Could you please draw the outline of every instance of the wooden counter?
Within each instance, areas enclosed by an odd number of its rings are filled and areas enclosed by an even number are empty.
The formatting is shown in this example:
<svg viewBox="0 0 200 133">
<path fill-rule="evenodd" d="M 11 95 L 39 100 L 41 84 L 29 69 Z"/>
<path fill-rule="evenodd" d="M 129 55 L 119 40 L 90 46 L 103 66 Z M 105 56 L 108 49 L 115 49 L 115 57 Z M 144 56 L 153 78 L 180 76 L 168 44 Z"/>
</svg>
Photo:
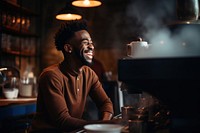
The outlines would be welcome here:
<svg viewBox="0 0 200 133">
<path fill-rule="evenodd" d="M 33 97 L 27 98 L 20 97 L 15 99 L 10 99 L 0 98 L 0 106 L 6 106 L 12 104 L 21 104 L 32 103 L 36 103 L 37 98 L 35 97 Z"/>
</svg>

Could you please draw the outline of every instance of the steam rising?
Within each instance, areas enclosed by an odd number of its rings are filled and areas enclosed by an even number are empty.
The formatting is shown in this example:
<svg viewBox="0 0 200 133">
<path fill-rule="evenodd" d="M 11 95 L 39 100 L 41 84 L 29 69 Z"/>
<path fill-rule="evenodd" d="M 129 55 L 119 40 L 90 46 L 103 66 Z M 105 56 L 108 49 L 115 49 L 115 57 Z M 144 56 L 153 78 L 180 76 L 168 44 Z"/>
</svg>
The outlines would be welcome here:
<svg viewBox="0 0 200 133">
<path fill-rule="evenodd" d="M 162 22 L 166 22 L 168 17 L 169 18 L 174 15 L 175 11 L 175 6 L 174 0 L 160 0 L 156 2 L 154 1 L 153 8 L 149 7 L 151 2 L 146 2 L 138 0 L 134 2 L 128 6 L 127 11 L 129 17 L 135 17 L 143 26 L 145 30 L 144 31 L 142 36 L 148 41 L 149 45 L 148 49 L 147 50 L 146 48 L 144 53 L 144 48 L 140 47 L 136 50 L 138 52 L 133 53 L 133 57 L 137 58 L 160 57 L 177 57 L 196 56 L 200 56 L 200 25 L 196 24 L 186 24 L 178 25 L 178 28 L 173 31 L 165 24 Z"/>
</svg>

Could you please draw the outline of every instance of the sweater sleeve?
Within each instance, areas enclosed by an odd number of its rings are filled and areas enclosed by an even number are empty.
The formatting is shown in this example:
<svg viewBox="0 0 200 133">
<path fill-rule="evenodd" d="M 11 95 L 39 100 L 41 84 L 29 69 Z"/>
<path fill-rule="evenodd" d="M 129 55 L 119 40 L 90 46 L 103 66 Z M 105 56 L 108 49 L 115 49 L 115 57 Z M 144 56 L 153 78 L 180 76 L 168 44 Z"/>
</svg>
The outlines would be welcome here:
<svg viewBox="0 0 200 133">
<path fill-rule="evenodd" d="M 93 70 L 91 78 L 92 77 L 93 77 L 92 84 L 92 86 L 89 94 L 90 94 L 91 97 L 96 104 L 101 113 L 106 112 L 110 112 L 108 113 L 114 114 L 113 107 L 113 105 L 110 99 L 107 95 L 102 86 L 101 82 L 99 81 L 97 76 Z"/>
</svg>

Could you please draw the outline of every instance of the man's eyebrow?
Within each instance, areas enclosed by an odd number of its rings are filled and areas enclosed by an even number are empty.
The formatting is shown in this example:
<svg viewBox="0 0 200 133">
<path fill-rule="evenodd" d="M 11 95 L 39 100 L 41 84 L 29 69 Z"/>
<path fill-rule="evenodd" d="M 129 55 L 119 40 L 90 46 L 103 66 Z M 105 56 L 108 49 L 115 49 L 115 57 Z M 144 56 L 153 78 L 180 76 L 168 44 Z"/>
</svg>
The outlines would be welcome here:
<svg viewBox="0 0 200 133">
<path fill-rule="evenodd" d="M 87 39 L 81 39 L 81 41 L 90 41 Z"/>
<path fill-rule="evenodd" d="M 84 38 L 82 39 L 80 40 L 82 41 L 92 41 L 92 39 Z"/>
</svg>

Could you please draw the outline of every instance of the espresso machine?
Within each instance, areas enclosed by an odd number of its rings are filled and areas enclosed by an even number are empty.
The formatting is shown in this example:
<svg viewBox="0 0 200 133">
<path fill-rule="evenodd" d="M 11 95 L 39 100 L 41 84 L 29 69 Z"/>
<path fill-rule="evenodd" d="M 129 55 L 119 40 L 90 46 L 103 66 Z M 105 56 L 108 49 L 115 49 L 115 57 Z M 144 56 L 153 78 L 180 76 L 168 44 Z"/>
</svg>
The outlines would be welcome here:
<svg viewBox="0 0 200 133">
<path fill-rule="evenodd" d="M 200 87 L 200 55 L 199 46 L 196 50 L 196 54 L 191 55 L 187 55 L 185 50 L 183 56 L 177 56 L 173 55 L 167 56 L 148 56 L 139 58 L 133 53 L 135 50 L 128 50 L 128 55 L 123 58 L 118 60 L 118 80 L 122 82 L 121 89 L 122 87 L 122 92 L 125 90 L 128 96 L 124 97 L 125 101 L 129 96 L 135 96 L 135 94 L 141 94 L 146 92 L 154 97 L 167 108 L 170 112 L 170 116 L 169 133 L 200 133 L 200 92 L 199 94 Z M 200 45 L 200 42 L 195 42 L 194 45 Z M 194 26 L 198 29 L 199 29 L 199 26 Z M 131 56 L 131 51 L 133 52 Z M 195 51 L 193 52 L 190 53 L 195 53 Z"/>
</svg>

